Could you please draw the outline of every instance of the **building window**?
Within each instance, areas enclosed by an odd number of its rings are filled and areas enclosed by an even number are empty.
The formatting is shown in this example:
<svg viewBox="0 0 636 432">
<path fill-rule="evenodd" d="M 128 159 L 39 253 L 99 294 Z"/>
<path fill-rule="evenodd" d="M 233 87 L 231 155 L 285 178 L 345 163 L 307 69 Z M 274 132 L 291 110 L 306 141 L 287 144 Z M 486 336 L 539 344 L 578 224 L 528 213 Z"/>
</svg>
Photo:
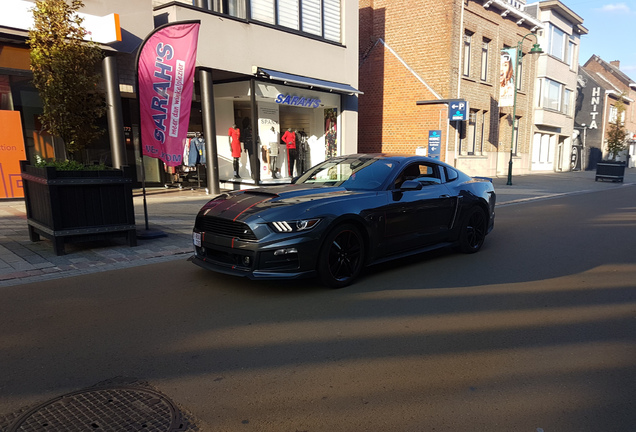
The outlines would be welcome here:
<svg viewBox="0 0 636 432">
<path fill-rule="evenodd" d="M 251 15 L 251 19 L 257 21 L 299 31 L 326 39 L 330 41 L 341 42 L 341 0 L 213 0 L 215 7 L 217 3 L 230 2 L 242 3 L 249 2 Z"/>
<path fill-rule="evenodd" d="M 523 57 L 521 59 L 518 59 L 516 71 L 516 78 L 517 82 L 516 87 L 518 91 L 522 91 L 523 73 Z M 517 55 L 521 54 L 523 56 L 522 50 Z"/>
<path fill-rule="evenodd" d="M 477 112 L 471 110 L 469 115 L 468 124 L 466 144 L 466 153 L 469 155 L 475 155 L 477 135 L 476 132 L 476 128 Z"/>
<path fill-rule="evenodd" d="M 518 154 L 518 147 L 519 127 L 519 118 L 516 118 L 515 121 L 514 134 L 513 143 L 513 147 L 512 151 L 515 156 Z"/>
<path fill-rule="evenodd" d="M 571 109 L 572 103 L 573 91 L 568 89 L 564 89 L 563 106 L 563 113 L 567 115 L 572 115 L 572 113 Z"/>
<path fill-rule="evenodd" d="M 210 0 L 210 6 L 211 10 L 221 13 L 240 18 L 246 18 L 246 0 Z"/>
<path fill-rule="evenodd" d="M 481 73 L 480 77 L 482 81 L 488 81 L 488 60 L 489 44 L 490 42 L 487 38 L 482 41 L 481 64 Z"/>
<path fill-rule="evenodd" d="M 481 115 L 480 135 L 479 138 L 476 151 L 480 154 L 483 154 L 484 142 L 485 136 L 486 114 L 484 110 Z"/>
<path fill-rule="evenodd" d="M 566 34 L 558 28 L 550 24 L 548 31 L 548 53 L 553 56 L 562 61 L 565 61 Z"/>
<path fill-rule="evenodd" d="M 561 106 L 563 89 L 563 85 L 555 81 L 545 78 L 542 87 L 543 94 L 542 97 L 542 107 L 548 109 L 559 111 L 561 110 Z"/>
<path fill-rule="evenodd" d="M 575 45 L 573 41 L 569 40 L 568 42 L 567 63 L 570 67 L 570 69 L 574 69 L 575 65 L 574 56 L 575 58 Z"/>
<path fill-rule="evenodd" d="M 464 40 L 463 47 L 463 75 L 467 77 L 470 75 L 470 71 L 471 63 L 470 65 L 471 51 L 471 46 L 472 32 L 465 31 L 467 32 L 464 35 L 463 42 Z"/>
<path fill-rule="evenodd" d="M 274 0 L 251 0 L 251 19 L 262 22 L 270 24 L 275 24 L 275 17 Z"/>
<path fill-rule="evenodd" d="M 299 6 L 297 0 L 278 0 L 277 13 L 278 11 L 278 23 L 279 25 L 297 30 L 299 30 Z"/>
</svg>

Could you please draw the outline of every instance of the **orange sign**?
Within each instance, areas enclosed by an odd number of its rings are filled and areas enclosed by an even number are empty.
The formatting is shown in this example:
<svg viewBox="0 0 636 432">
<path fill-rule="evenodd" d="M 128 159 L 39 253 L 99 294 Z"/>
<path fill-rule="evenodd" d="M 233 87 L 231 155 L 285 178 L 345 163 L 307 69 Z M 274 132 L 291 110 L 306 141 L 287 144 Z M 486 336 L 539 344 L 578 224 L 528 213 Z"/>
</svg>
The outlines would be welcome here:
<svg viewBox="0 0 636 432">
<path fill-rule="evenodd" d="M 0 130 L 3 136 L 0 142 L 0 198 L 17 198 L 24 197 L 19 161 L 26 159 L 25 154 L 24 142 L 20 115 L 20 111 L 14 111 L 0 110 Z"/>
</svg>

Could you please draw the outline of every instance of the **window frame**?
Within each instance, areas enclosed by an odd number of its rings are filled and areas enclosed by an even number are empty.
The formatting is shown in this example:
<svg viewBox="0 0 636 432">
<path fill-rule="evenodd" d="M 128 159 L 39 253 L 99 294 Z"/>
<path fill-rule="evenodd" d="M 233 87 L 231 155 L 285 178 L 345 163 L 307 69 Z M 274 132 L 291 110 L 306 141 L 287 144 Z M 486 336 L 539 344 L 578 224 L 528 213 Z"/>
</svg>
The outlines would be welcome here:
<svg viewBox="0 0 636 432">
<path fill-rule="evenodd" d="M 488 61 L 490 44 L 490 40 L 486 38 L 482 40 L 481 63 L 481 72 L 480 77 L 482 81 L 488 81 L 488 65 L 489 67 Z"/>
<path fill-rule="evenodd" d="M 462 58 L 463 62 L 462 69 L 462 73 L 464 77 L 470 77 L 471 61 L 471 55 L 472 37 L 475 33 L 465 30 L 463 38 L 463 49 Z"/>
<path fill-rule="evenodd" d="M 270 26 L 298 34 L 323 40 L 330 43 L 343 44 L 343 24 L 342 13 L 344 0 L 211 0 L 209 10 L 224 15 Z M 294 4 L 291 14 L 287 13 L 289 4 Z M 314 22 L 308 20 L 315 18 Z M 310 25 L 314 24 L 314 30 Z M 233 7 L 236 12 L 232 13 Z"/>
</svg>

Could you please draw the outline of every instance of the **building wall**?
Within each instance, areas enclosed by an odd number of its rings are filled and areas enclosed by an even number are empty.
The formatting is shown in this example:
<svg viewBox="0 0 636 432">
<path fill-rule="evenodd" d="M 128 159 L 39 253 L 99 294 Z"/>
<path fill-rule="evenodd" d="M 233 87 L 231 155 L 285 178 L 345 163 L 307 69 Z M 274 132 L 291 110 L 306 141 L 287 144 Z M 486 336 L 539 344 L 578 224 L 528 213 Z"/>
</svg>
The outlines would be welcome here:
<svg viewBox="0 0 636 432">
<path fill-rule="evenodd" d="M 599 74 L 615 88 L 617 95 L 624 94 L 623 102 L 625 107 L 625 127 L 633 142 L 636 134 L 636 83 L 630 79 L 625 75 L 620 75 L 620 63 L 614 62 L 613 67 L 607 67 L 607 63 L 595 55 L 585 63 L 584 69 L 591 74 Z M 611 109 L 609 107 L 615 105 L 617 98 L 608 98 L 609 103 L 605 110 Z M 607 121 L 609 121 L 609 115 L 607 115 L 603 130 L 603 139 L 605 139 L 605 133 L 607 129 Z M 631 142 L 627 144 L 633 145 L 635 143 Z"/>
<path fill-rule="evenodd" d="M 414 153 L 418 147 L 427 146 L 428 130 L 442 130 L 442 159 L 469 173 L 493 176 L 507 171 L 510 148 L 512 108 L 498 108 L 499 87 L 500 48 L 514 46 L 530 29 L 527 24 L 517 25 L 517 17 L 505 17 L 493 7 L 484 8 L 484 2 L 468 0 L 418 1 L 394 0 L 361 0 L 360 5 L 360 88 L 365 94 L 360 96 L 359 147 L 360 151 L 377 151 Z M 515 158 L 515 171 L 529 171 L 530 126 L 534 65 L 534 59 L 519 78 L 523 84 L 518 96 L 516 114 L 519 119 L 519 151 Z M 448 105 L 417 105 L 416 101 L 433 101 L 439 99 L 464 99 L 469 102 L 471 113 L 475 114 L 476 128 L 484 139 L 477 152 L 464 151 L 469 128 L 468 122 L 448 122 Z M 463 35 L 467 31 L 472 33 L 470 74 L 466 77 L 462 76 Z M 488 78 L 482 82 L 480 75 L 482 43 L 485 37 L 490 40 L 488 59 Z M 528 52 L 533 43 L 524 44 L 524 52 Z"/>
<path fill-rule="evenodd" d="M 538 42 L 546 54 L 539 56 L 537 64 L 537 80 L 548 78 L 563 85 L 565 89 L 571 91 L 570 112 L 567 113 L 550 109 L 543 106 L 543 89 L 538 83 L 534 98 L 534 131 L 531 167 L 532 171 L 569 171 L 572 167 L 573 154 L 574 114 L 577 85 L 578 56 L 580 41 L 580 26 L 583 21 L 564 7 L 556 6 L 550 3 L 550 8 L 544 9 L 541 1 L 538 5 L 538 16 L 541 21 L 551 25 L 563 31 L 568 39 L 574 44 L 571 64 L 553 56 L 548 53 L 550 33 L 547 27 L 538 33 Z M 548 160 L 539 142 L 547 137 L 555 143 L 548 156 Z"/>
<path fill-rule="evenodd" d="M 445 105 L 417 106 L 416 101 L 435 100 L 450 94 L 453 87 L 451 80 L 451 67 L 453 55 L 449 55 L 457 45 L 452 43 L 453 23 L 459 24 L 459 15 L 453 1 L 447 0 L 440 2 L 438 7 L 425 7 L 420 1 L 415 8 L 412 1 L 396 0 L 373 1 L 364 0 L 360 2 L 360 89 L 365 93 L 359 97 L 359 151 L 366 152 L 415 153 L 416 147 L 427 146 L 428 130 L 442 130 L 442 144 L 447 140 L 447 111 Z M 443 144 L 442 153 L 446 150 Z"/>
<path fill-rule="evenodd" d="M 168 5 L 159 11 L 168 22 L 201 19 L 197 59 L 197 66 L 204 66 L 250 76 L 254 75 L 256 67 L 265 68 L 317 79 L 348 84 L 357 88 L 358 84 L 358 52 L 358 11 L 355 2 L 342 1 L 342 44 L 330 43 L 268 26 L 251 23 L 227 17 L 220 19 L 217 15 L 177 4 Z M 357 116 L 356 112 L 346 112 L 341 118 L 340 140 L 342 147 L 342 153 L 356 153 L 358 137 Z"/>
</svg>

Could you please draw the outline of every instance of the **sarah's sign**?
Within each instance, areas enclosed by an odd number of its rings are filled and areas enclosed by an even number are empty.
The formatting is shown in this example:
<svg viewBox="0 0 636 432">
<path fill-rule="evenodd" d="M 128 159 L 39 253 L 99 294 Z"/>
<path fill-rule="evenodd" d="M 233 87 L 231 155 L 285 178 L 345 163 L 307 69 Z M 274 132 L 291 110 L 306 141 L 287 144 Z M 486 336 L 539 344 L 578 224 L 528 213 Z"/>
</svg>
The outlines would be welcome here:
<svg viewBox="0 0 636 432">
<path fill-rule="evenodd" d="M 278 104 L 310 108 L 319 108 L 321 101 L 320 99 L 298 96 L 279 94 L 274 101 Z"/>
</svg>

